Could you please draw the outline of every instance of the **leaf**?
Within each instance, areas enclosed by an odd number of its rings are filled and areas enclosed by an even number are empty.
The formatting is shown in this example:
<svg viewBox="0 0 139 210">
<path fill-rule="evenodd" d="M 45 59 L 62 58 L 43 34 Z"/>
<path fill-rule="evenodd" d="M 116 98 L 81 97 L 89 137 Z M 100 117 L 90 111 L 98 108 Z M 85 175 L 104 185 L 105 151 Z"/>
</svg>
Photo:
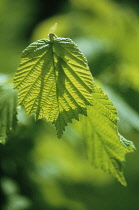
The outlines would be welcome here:
<svg viewBox="0 0 139 210">
<path fill-rule="evenodd" d="M 21 62 L 14 79 L 14 86 L 19 92 L 19 103 L 25 106 L 28 115 L 36 114 L 35 115 L 36 120 L 45 117 L 47 121 L 53 122 L 56 126 L 58 131 L 58 135 L 61 136 L 64 128 L 66 124 L 72 120 L 72 118 L 78 118 L 78 114 L 85 114 L 82 110 L 86 109 L 87 105 L 91 105 L 92 101 L 93 81 L 87 62 L 85 58 L 78 48 L 71 39 L 67 38 L 56 38 L 54 34 L 50 34 L 50 40 L 42 39 L 29 45 L 22 53 L 22 58 Z M 61 127 L 61 121 L 63 125 Z M 71 116 L 71 112 L 73 113 Z"/>
<path fill-rule="evenodd" d="M 95 91 L 92 96 L 93 98 L 93 106 L 89 107 L 87 111 L 88 111 L 88 117 L 82 119 L 82 125 L 79 129 L 81 134 L 85 140 L 87 145 L 88 157 L 89 159 L 95 167 L 100 168 L 110 173 L 114 176 L 125 186 L 126 186 L 126 182 L 123 173 L 123 164 L 125 160 L 125 155 L 128 153 L 133 151 L 135 147 L 134 146 L 132 142 L 128 142 L 125 138 L 124 142 L 124 146 L 123 144 L 123 140 L 117 130 L 117 113 L 116 109 L 108 98 L 103 92 L 101 88 L 97 87 L 94 83 Z M 127 142 L 129 143 L 127 147 Z"/>
<path fill-rule="evenodd" d="M 53 33 L 51 34 L 55 33 L 55 32 L 57 28 L 57 23 L 56 23 L 50 28 L 49 33 Z"/>
<path fill-rule="evenodd" d="M 5 143 L 7 137 L 10 132 L 14 129 L 15 129 L 17 122 L 17 116 L 16 118 L 17 110 L 17 91 L 13 89 L 9 86 L 5 87 L 7 88 L 1 87 L 0 88 L 0 143 Z"/>
<path fill-rule="evenodd" d="M 61 138 L 64 130 L 65 130 L 65 126 L 67 126 L 67 123 L 71 123 L 72 121 L 72 119 L 78 120 L 79 122 L 79 114 L 81 114 L 85 116 L 87 116 L 87 110 L 84 108 L 79 108 L 76 110 L 72 110 L 74 109 L 69 110 L 68 112 L 63 110 L 58 117 L 54 123 L 57 130 L 57 134 L 58 138 Z"/>
<path fill-rule="evenodd" d="M 128 132 L 132 129 L 134 129 L 138 131 L 139 131 L 139 113 L 132 108 L 120 95 L 111 88 L 105 85 L 105 86 L 103 85 L 104 88 L 107 92 L 111 100 L 112 100 L 116 107 L 118 111 L 119 119 L 120 117 L 120 122 L 118 124 L 123 131 L 128 130 Z"/>
</svg>

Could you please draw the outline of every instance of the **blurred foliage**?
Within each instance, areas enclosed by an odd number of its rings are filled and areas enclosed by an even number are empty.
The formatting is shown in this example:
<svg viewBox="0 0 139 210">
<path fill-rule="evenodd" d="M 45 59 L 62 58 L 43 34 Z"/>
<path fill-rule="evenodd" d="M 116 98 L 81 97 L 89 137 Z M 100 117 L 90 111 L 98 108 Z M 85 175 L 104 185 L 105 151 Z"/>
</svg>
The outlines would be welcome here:
<svg viewBox="0 0 139 210">
<path fill-rule="evenodd" d="M 31 42 L 41 38 L 46 38 L 50 27 L 56 22 L 58 23 L 57 34 L 59 36 L 72 38 L 84 53 L 88 59 L 90 68 L 92 73 L 116 106 L 119 114 L 119 128 L 122 134 L 128 139 L 133 140 L 137 148 L 135 153 L 127 156 L 125 171 L 128 187 L 124 188 L 117 183 L 111 176 L 93 168 L 86 158 L 84 142 L 77 130 L 72 125 L 68 127 L 62 140 L 57 140 L 56 133 L 51 124 L 40 121 L 34 123 L 33 117 L 27 118 L 24 109 L 20 107 L 18 109 L 18 118 L 19 122 L 15 132 L 9 137 L 6 145 L 0 145 L 0 155 L 1 163 L 0 167 L 1 177 L 1 210 L 42 210 L 46 209 L 53 210 L 75 210 L 106 209 L 121 210 L 138 209 L 139 181 L 139 169 L 138 164 L 139 150 L 139 81 L 139 53 L 138 49 L 139 37 L 139 5 L 138 1 L 114 0 L 81 0 L 57 1 L 59 10 L 56 11 L 54 1 L 49 2 L 28 0 L 0 0 L 0 22 L 1 26 L 0 31 L 0 55 L 1 59 L 0 72 L 3 73 L 0 78 L 1 86 L 8 78 L 12 78 L 19 62 L 21 51 Z M 42 14 L 40 8 L 47 11 L 42 22 L 38 14 Z M 32 25 L 37 27 L 32 28 Z"/>
<path fill-rule="evenodd" d="M 0 87 L 0 96 L 1 94 L 0 103 L 0 143 L 5 143 L 5 139 L 6 139 L 8 134 L 16 127 L 17 121 L 16 117 L 17 101 L 17 91 L 12 89 L 9 87 L 4 88 Z"/>
</svg>

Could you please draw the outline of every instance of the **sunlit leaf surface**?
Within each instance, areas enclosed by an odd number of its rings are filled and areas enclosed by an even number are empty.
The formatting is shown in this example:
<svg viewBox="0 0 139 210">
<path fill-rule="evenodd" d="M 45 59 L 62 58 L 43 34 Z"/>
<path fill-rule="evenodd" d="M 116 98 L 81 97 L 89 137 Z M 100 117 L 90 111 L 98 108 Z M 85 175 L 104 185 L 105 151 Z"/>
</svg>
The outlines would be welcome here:
<svg viewBox="0 0 139 210">
<path fill-rule="evenodd" d="M 118 134 L 117 127 L 117 114 L 116 109 L 108 98 L 103 92 L 101 88 L 95 86 L 95 93 L 93 93 L 93 106 L 89 107 L 88 114 L 88 116 L 82 119 L 82 126 L 76 125 L 80 131 L 81 135 L 85 140 L 87 144 L 88 157 L 94 166 L 110 173 L 118 179 L 121 183 L 121 184 L 126 185 L 126 182 L 123 173 L 123 163 L 125 160 L 125 155 L 128 153 L 133 151 L 134 147 L 133 143 L 132 142 L 125 139 L 120 135 Z"/>
<path fill-rule="evenodd" d="M 25 106 L 28 115 L 35 114 L 36 119 L 40 119 L 46 117 L 46 121 L 51 121 L 55 123 L 58 132 L 58 136 L 62 136 L 62 131 L 67 123 L 67 122 L 71 122 L 72 118 L 77 119 L 79 114 L 84 114 L 84 109 L 86 109 L 87 105 L 91 105 L 92 101 L 93 81 L 87 62 L 85 58 L 78 48 L 71 39 L 67 38 L 55 38 L 52 40 L 43 39 L 33 43 L 23 51 L 22 55 L 22 59 L 14 80 L 15 88 L 17 88 L 19 92 L 19 103 Z"/>
</svg>

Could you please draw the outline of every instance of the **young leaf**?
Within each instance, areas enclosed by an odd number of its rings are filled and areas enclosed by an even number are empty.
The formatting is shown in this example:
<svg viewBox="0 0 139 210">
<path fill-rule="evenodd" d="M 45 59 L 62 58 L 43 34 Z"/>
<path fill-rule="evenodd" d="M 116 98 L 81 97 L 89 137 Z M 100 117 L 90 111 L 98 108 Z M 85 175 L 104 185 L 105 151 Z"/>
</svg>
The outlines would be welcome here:
<svg viewBox="0 0 139 210">
<path fill-rule="evenodd" d="M 126 182 L 123 173 L 123 163 L 125 160 L 125 155 L 130 152 L 132 152 L 135 147 L 134 147 L 133 143 L 128 141 L 128 146 L 127 144 L 127 140 L 124 139 L 124 144 L 126 144 L 126 147 L 122 144 L 123 140 L 117 131 L 117 114 L 116 109 L 108 98 L 103 92 L 102 89 L 94 85 L 95 89 L 95 93 L 93 93 L 93 106 L 89 107 L 88 110 L 88 117 L 82 119 L 82 125 L 80 129 L 81 134 L 84 138 L 87 144 L 88 152 L 88 157 L 95 167 L 100 168 L 110 173 L 118 179 L 121 183 L 122 184 L 126 186 Z"/>
<path fill-rule="evenodd" d="M 7 86 L 7 88 L 1 87 L 0 88 L 0 143 L 5 143 L 7 137 L 10 132 L 16 127 L 17 121 L 17 116 L 16 118 L 17 110 L 17 91 L 12 89 L 12 88 Z"/>
<path fill-rule="evenodd" d="M 56 31 L 57 27 L 57 23 L 56 23 L 50 28 L 49 33 L 50 35 L 50 33 L 54 34 Z"/>
<path fill-rule="evenodd" d="M 93 80 L 86 60 L 85 58 L 78 48 L 71 39 L 67 38 L 56 38 L 54 34 L 50 34 L 50 40 L 44 39 L 38 41 L 31 44 L 24 50 L 22 54 L 22 58 L 21 62 L 14 79 L 14 87 L 18 89 L 19 93 L 19 103 L 25 106 L 28 115 L 35 114 L 35 119 L 40 119 L 45 116 L 47 121 L 51 121 L 55 123 L 58 130 L 58 135 L 61 136 L 62 135 L 62 131 L 67 123 L 80 114 L 84 114 L 83 109 L 86 109 L 87 105 L 91 105 L 92 103 Z M 70 115 L 72 111 L 74 114 Z M 61 127 L 61 121 L 63 124 Z"/>
</svg>

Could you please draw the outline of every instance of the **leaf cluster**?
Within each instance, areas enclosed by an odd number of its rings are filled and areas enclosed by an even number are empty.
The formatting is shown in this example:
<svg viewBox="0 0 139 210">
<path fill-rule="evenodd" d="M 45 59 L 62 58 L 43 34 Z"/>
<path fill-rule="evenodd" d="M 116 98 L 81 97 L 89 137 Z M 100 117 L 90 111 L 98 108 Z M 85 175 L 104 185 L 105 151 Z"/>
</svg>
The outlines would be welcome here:
<svg viewBox="0 0 139 210">
<path fill-rule="evenodd" d="M 118 133 L 117 126 L 117 113 L 116 109 L 105 93 L 96 84 L 92 76 L 86 59 L 75 43 L 70 38 L 58 38 L 53 34 L 49 34 L 50 40 L 46 39 L 42 39 L 29 45 L 22 53 L 21 58 L 21 62 L 14 78 L 14 88 L 18 90 L 18 97 L 19 105 L 23 105 L 25 108 L 28 116 L 33 115 L 36 121 L 43 118 L 55 125 L 57 131 L 57 135 L 60 139 L 68 123 L 77 120 L 82 125 L 80 126 L 74 122 L 76 128 L 87 145 L 88 157 L 93 165 L 106 171 L 113 174 L 123 185 L 127 185 L 123 173 L 123 164 L 126 154 L 133 151 L 134 147 L 133 143 L 127 140 Z M 1 142 L 4 143 L 8 133 L 10 130 L 14 129 L 17 119 L 16 120 L 17 98 L 17 92 L 12 89 L 1 89 L 0 92 L 2 97 L 0 101 L 1 115 L 0 127 L 1 137 Z"/>
</svg>

